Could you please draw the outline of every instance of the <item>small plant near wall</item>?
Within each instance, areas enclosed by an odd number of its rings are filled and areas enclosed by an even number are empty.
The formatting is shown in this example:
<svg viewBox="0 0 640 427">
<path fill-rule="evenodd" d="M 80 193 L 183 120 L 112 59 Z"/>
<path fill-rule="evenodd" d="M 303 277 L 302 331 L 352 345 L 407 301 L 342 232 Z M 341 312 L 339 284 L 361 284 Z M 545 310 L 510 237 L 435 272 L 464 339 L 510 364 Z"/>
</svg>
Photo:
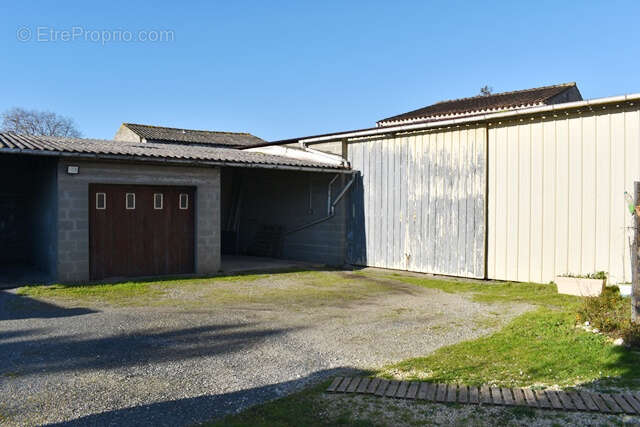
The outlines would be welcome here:
<svg viewBox="0 0 640 427">
<path fill-rule="evenodd" d="M 597 272 L 585 275 L 570 275 L 572 274 L 556 276 L 555 281 L 558 289 L 558 293 L 578 296 L 593 297 L 600 295 L 606 285 L 607 277 L 607 273 L 603 271 Z"/>
<path fill-rule="evenodd" d="M 622 297 L 617 286 L 610 286 L 605 288 L 600 296 L 585 298 L 582 304 L 577 310 L 576 318 L 580 326 L 589 332 L 605 334 L 611 338 L 615 344 L 620 345 L 624 344 L 629 346 L 640 347 L 640 326 L 632 322 L 630 314 L 631 307 L 627 298 Z"/>
<path fill-rule="evenodd" d="M 600 271 L 598 272 L 592 273 L 584 275 L 578 275 L 568 274 L 557 276 L 559 277 L 580 278 L 588 279 L 601 280 L 606 280 L 608 276 L 606 271 Z"/>
</svg>

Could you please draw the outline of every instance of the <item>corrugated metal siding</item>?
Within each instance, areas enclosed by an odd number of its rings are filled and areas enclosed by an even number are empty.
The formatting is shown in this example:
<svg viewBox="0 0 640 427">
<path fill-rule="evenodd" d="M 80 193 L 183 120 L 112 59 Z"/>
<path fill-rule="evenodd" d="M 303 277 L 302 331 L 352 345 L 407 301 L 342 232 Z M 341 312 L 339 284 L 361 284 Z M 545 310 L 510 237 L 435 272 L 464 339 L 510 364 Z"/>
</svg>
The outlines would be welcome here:
<svg viewBox="0 0 640 427">
<path fill-rule="evenodd" d="M 489 204 L 488 277 L 494 279 L 541 282 L 551 281 L 558 274 L 585 274 L 597 271 L 608 271 L 612 282 L 630 281 L 629 253 L 627 227 L 631 226 L 631 218 L 624 204 L 624 191 L 633 192 L 633 181 L 640 179 L 640 116 L 637 110 L 624 110 L 613 106 L 604 110 L 564 116 L 546 120 L 537 119 L 502 124 L 489 128 Z"/>
<path fill-rule="evenodd" d="M 457 129 L 407 135 L 399 135 L 386 139 L 370 139 L 349 143 L 348 156 L 353 168 L 361 172 L 361 181 L 352 194 L 352 217 L 363 224 L 352 224 L 350 238 L 354 243 L 349 251 L 352 263 L 376 267 L 480 278 L 484 277 L 485 258 L 486 127 L 464 127 Z M 363 206 L 362 216 L 356 213 Z"/>
</svg>

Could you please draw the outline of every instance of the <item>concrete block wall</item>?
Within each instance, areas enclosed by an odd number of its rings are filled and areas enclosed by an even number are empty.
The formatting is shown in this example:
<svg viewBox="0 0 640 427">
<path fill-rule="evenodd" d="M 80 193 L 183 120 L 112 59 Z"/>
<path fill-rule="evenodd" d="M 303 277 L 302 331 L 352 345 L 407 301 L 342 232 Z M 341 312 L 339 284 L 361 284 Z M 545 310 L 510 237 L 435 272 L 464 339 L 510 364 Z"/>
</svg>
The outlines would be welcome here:
<svg viewBox="0 0 640 427">
<path fill-rule="evenodd" d="M 336 175 L 330 173 L 314 172 L 247 170 L 240 173 L 244 192 L 243 203 L 241 209 L 241 224 L 240 229 L 241 251 L 249 246 L 256 233 L 264 226 L 280 226 L 286 231 L 327 216 L 327 200 L 328 182 Z M 345 197 L 336 208 L 336 215 L 329 220 L 289 235 L 284 238 L 282 250 L 282 258 L 342 266 L 345 262 L 346 250 L 346 215 L 349 198 Z M 341 175 L 332 186 L 334 199 L 342 189 L 349 177 Z"/>
<path fill-rule="evenodd" d="M 149 165 L 129 163 L 94 162 L 82 160 L 65 160 L 58 161 L 58 280 L 64 282 L 77 282 L 89 280 L 89 184 L 123 184 L 196 186 L 196 274 L 211 274 L 220 271 L 220 169 Z M 79 175 L 69 175 L 66 168 L 71 165 L 79 167 Z"/>
<path fill-rule="evenodd" d="M 349 198 L 345 196 L 336 207 L 334 217 L 329 220 L 289 235 L 284 239 L 283 254 L 285 258 L 324 263 L 329 265 L 340 266 L 346 263 L 346 244 L 347 222 L 346 214 Z M 313 188 L 314 210 L 314 216 L 327 216 L 327 183 L 334 175 L 323 174 L 315 180 Z M 332 194 L 334 199 L 345 185 L 348 176 L 342 175 L 332 186 Z M 305 224 L 301 222 L 290 222 L 290 226 Z"/>
</svg>

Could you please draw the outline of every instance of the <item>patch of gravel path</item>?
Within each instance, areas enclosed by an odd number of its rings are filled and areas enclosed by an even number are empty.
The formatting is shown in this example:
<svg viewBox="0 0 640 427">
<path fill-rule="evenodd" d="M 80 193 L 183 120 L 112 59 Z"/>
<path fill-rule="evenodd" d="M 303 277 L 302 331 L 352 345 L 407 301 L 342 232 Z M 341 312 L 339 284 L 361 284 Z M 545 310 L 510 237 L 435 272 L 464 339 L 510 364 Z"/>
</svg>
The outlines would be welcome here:
<svg viewBox="0 0 640 427">
<path fill-rule="evenodd" d="M 358 301 L 336 305 L 293 310 L 285 307 L 237 307 L 184 310 L 177 308 L 95 308 L 87 310 L 43 303 L 21 315 L 12 312 L 10 306 L 17 297 L 13 291 L 0 291 L 0 413 L 0 425 L 35 425 L 57 423 L 68 425 L 188 425 L 205 421 L 293 392 L 308 384 L 346 370 L 365 369 L 427 354 L 438 348 L 489 333 L 531 307 L 525 304 L 491 305 L 474 302 L 463 296 L 394 282 L 393 291 Z"/>
</svg>

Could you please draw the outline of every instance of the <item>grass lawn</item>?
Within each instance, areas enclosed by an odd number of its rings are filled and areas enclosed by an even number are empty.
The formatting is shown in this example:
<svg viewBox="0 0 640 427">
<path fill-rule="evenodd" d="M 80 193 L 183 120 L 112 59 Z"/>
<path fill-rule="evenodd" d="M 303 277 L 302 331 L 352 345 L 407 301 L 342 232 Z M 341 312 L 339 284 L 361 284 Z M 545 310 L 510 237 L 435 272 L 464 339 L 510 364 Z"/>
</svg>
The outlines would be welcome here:
<svg viewBox="0 0 640 427">
<path fill-rule="evenodd" d="M 490 384 L 504 386 L 550 386 L 557 385 L 564 387 L 599 381 L 599 387 L 637 387 L 640 376 L 640 358 L 636 353 L 609 344 L 603 336 L 590 333 L 578 332 L 574 329 L 575 315 L 542 308 L 521 316 L 493 335 L 443 348 L 426 357 L 411 359 L 386 367 L 380 374 L 390 377 L 472 385 Z"/>
<path fill-rule="evenodd" d="M 554 285 L 479 282 L 415 277 L 394 273 L 364 270 L 358 274 L 372 277 L 392 279 L 417 286 L 437 289 L 452 293 L 463 293 L 475 300 L 490 303 L 528 303 L 535 307 L 492 335 L 442 348 L 427 356 L 407 360 L 382 368 L 375 375 L 391 378 L 423 380 L 473 385 L 490 384 L 505 386 L 561 387 L 584 386 L 604 391 L 621 388 L 640 389 L 640 354 L 624 347 L 615 346 L 606 337 L 576 329 L 576 312 L 582 301 L 576 297 L 558 295 Z M 380 419 L 372 407 L 379 403 L 366 396 L 339 396 L 340 405 L 332 405 L 332 399 L 322 392 L 327 383 L 297 394 L 249 409 L 241 414 L 228 417 L 211 425 L 376 425 Z M 397 411 L 397 419 L 412 424 L 414 407 L 397 408 L 407 404 L 388 399 L 377 399 L 393 402 L 380 404 L 389 406 L 382 411 Z M 501 408 L 492 417 L 507 417 L 503 421 L 508 422 L 533 416 L 526 410 Z M 420 422 L 436 422 L 436 418 L 420 418 Z M 463 423 L 474 421 L 466 418 L 457 420 Z M 571 419 L 568 424 L 579 422 Z"/>
<path fill-rule="evenodd" d="M 535 305 L 536 309 L 518 317 L 500 331 L 489 336 L 443 348 L 425 357 L 411 359 L 386 367 L 380 372 L 382 376 L 466 384 L 471 385 L 490 384 L 502 386 L 556 386 L 566 387 L 597 382 L 598 388 L 640 388 L 640 354 L 620 346 L 614 346 L 605 336 L 589 333 L 576 329 L 576 311 L 581 304 L 580 298 L 557 294 L 555 285 L 507 283 L 488 283 L 448 281 L 393 275 L 398 280 L 418 286 L 441 289 L 446 292 L 468 293 L 474 300 L 486 302 L 523 302 Z"/>
<path fill-rule="evenodd" d="M 329 417 L 320 417 L 316 415 L 327 409 L 317 397 L 322 395 L 324 389 L 328 386 L 328 381 L 292 395 L 250 408 L 240 414 L 227 417 L 221 420 L 205 424 L 210 427 L 219 426 L 293 426 L 302 425 L 306 426 L 345 425 L 355 425 L 352 419 L 350 409 L 346 408 L 342 411 Z M 361 425 L 371 425 L 369 422 Z"/>
<path fill-rule="evenodd" d="M 216 277 L 204 279 L 185 279 L 150 281 L 133 281 L 117 283 L 91 284 L 64 284 L 42 285 L 31 285 L 22 287 L 17 290 L 18 295 L 64 301 L 83 303 L 104 303 L 116 305 L 145 305 L 154 301 L 160 303 L 165 295 L 172 289 L 203 285 L 204 284 L 222 284 L 231 283 L 241 279 L 247 282 L 255 280 L 260 276 L 248 275 L 246 276 Z"/>
<path fill-rule="evenodd" d="M 524 407 L 486 406 L 450 404 L 435 404 L 422 401 L 409 401 L 401 399 L 380 398 L 368 395 L 338 394 L 329 395 L 323 392 L 330 382 L 326 382 L 289 396 L 249 408 L 243 412 L 203 424 L 204 427 L 233 427 L 256 426 L 260 427 L 317 426 L 385 426 L 406 425 L 410 426 L 439 425 L 481 426 L 490 425 L 517 425 L 530 427 L 537 424 L 554 426 L 599 425 L 623 425 L 622 417 L 602 414 L 540 410 Z"/>
</svg>

